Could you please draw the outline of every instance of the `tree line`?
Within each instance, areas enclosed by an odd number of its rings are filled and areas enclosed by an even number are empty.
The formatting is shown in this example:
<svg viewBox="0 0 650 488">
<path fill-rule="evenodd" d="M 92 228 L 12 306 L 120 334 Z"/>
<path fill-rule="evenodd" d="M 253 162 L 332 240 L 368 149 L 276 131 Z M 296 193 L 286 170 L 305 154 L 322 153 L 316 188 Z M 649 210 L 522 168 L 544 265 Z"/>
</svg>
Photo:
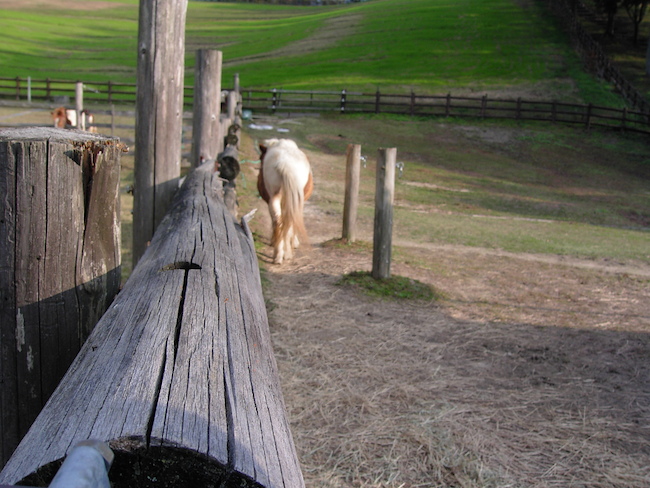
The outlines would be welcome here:
<svg viewBox="0 0 650 488">
<path fill-rule="evenodd" d="M 593 0 L 594 7 L 606 17 L 605 35 L 609 37 L 614 37 L 615 33 L 615 24 L 618 13 L 622 8 L 626 12 L 628 17 L 632 23 L 633 29 L 633 39 L 635 46 L 639 41 L 639 34 L 640 26 L 645 17 L 650 0 Z M 573 0 L 577 4 L 580 0 Z"/>
</svg>

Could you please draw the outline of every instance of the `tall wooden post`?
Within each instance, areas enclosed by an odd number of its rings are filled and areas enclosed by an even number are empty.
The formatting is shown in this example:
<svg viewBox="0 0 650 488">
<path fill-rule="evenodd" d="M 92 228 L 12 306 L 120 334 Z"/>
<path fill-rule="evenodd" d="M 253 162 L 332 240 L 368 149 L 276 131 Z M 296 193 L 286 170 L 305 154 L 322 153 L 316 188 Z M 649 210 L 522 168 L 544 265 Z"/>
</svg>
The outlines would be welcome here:
<svg viewBox="0 0 650 488">
<path fill-rule="evenodd" d="M 395 178 L 396 156 L 396 147 L 386 149 L 380 149 L 377 164 L 375 205 L 373 259 L 372 276 L 376 279 L 386 279 L 390 277 L 393 216 L 393 209 Z"/>
<path fill-rule="evenodd" d="M 135 266 L 151 239 L 155 229 L 165 214 L 177 189 L 180 176 L 184 75 L 185 23 L 188 0 L 140 0 L 139 21 L 135 136 L 136 140 L 134 180 L 133 259 Z"/>
<path fill-rule="evenodd" d="M 361 145 L 349 144 L 347 148 L 346 159 L 346 180 L 344 204 L 342 238 L 353 243 L 356 239 L 356 225 L 358 206 L 358 197 L 360 182 L 360 167 Z"/>
<path fill-rule="evenodd" d="M 118 140 L 94 134 L 51 128 L 0 129 L 0 466 L 6 461 L 56 387 L 90 333 L 119 290 L 121 276 L 120 225 L 119 219 L 120 145 Z"/>
<path fill-rule="evenodd" d="M 195 71 L 193 115 L 192 148 L 191 162 L 194 167 L 198 167 L 202 161 L 215 160 L 219 150 L 219 140 L 222 136 L 220 132 L 221 92 L 222 51 L 199 49 L 196 56 Z"/>
</svg>

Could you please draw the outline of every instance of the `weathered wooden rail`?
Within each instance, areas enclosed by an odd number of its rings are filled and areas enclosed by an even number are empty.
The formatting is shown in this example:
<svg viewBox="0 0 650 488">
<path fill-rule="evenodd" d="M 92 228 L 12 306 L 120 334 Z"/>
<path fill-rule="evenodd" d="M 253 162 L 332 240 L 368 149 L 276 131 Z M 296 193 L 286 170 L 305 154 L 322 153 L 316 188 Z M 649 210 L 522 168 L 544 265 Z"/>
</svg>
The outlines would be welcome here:
<svg viewBox="0 0 650 488">
<path fill-rule="evenodd" d="M 252 236 L 244 219 L 239 225 L 222 202 L 222 181 L 208 162 L 188 175 L 147 249 L 119 295 L 94 330 L 61 383 L 1 473 L 0 484 L 47 483 L 70 448 L 80 440 L 93 439 L 108 442 L 116 455 L 109 475 L 114 487 L 151 486 L 227 486 L 300 487 L 304 485 L 287 419 L 274 358 Z"/>
</svg>

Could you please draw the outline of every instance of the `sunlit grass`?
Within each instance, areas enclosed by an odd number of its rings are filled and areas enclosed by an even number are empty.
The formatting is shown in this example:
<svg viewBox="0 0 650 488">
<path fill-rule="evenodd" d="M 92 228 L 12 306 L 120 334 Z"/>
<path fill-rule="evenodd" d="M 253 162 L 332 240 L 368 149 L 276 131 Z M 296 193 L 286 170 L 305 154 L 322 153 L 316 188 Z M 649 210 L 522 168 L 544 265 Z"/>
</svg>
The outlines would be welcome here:
<svg viewBox="0 0 650 488">
<path fill-rule="evenodd" d="M 537 2 L 488 1 L 374 0 L 341 6 L 305 7 L 213 2 L 189 2 L 186 29 L 186 85 L 192 85 L 195 53 L 198 48 L 220 49 L 224 54 L 223 78 L 230 81 L 237 72 L 244 87 L 265 88 L 324 89 L 415 91 L 421 93 L 474 92 L 572 79 L 579 86 L 576 92 L 585 102 L 620 104 L 620 98 L 611 95 L 611 88 L 582 73 L 579 62 L 565 36 Z M 47 9 L 1 10 L 5 27 L 0 58 L 4 76 L 36 77 L 93 81 L 135 82 L 138 2 L 133 0 L 114 0 L 111 8 L 68 10 Z M 574 99 L 576 94 L 569 90 L 558 90 L 548 95 L 561 99 Z M 324 32 L 321 42 L 304 48 L 312 35 Z M 345 22 L 345 29 L 327 31 L 335 22 Z M 282 55 L 273 52 L 285 48 Z"/>
</svg>

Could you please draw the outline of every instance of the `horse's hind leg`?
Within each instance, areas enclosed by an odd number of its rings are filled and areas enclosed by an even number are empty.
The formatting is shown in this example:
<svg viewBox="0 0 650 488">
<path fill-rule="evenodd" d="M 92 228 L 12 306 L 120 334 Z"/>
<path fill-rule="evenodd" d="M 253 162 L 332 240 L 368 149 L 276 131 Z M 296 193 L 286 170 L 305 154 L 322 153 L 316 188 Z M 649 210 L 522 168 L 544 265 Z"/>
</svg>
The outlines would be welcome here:
<svg viewBox="0 0 650 488">
<path fill-rule="evenodd" d="M 294 232 L 293 225 L 289 225 L 287 229 L 286 228 L 286 233 L 283 240 L 283 244 L 285 252 L 286 259 L 291 259 L 293 256 L 293 244 L 295 235 Z"/>
<path fill-rule="evenodd" d="M 276 264 L 281 264 L 284 258 L 284 250 L 285 244 L 283 235 L 286 231 L 282 229 L 281 214 L 281 198 L 279 194 L 271 198 L 269 202 L 269 211 L 272 222 L 272 229 L 273 233 L 271 241 L 273 248 L 273 262 Z"/>
</svg>

